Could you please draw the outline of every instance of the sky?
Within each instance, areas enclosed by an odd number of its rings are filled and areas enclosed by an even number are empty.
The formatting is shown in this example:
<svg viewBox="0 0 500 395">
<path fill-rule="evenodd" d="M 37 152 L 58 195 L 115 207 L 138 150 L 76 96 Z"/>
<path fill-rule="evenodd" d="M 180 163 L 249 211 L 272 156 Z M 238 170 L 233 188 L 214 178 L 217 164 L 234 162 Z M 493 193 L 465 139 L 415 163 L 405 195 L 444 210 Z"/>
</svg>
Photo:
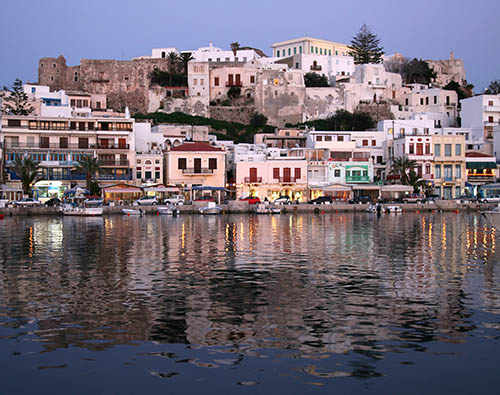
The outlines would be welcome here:
<svg viewBox="0 0 500 395">
<path fill-rule="evenodd" d="M 189 50 L 207 46 L 211 40 L 216 47 L 229 49 L 230 43 L 236 41 L 242 46 L 256 47 L 271 55 L 271 45 L 275 42 L 306 36 L 334 41 L 348 44 L 364 23 L 380 38 L 386 54 L 401 53 L 409 58 L 435 59 L 448 59 L 451 51 L 459 58 L 464 59 L 467 80 L 474 85 L 476 94 L 482 92 L 492 80 L 500 79 L 499 22 L 500 0 L 421 0 L 417 2 L 404 0 L 342 0 L 317 0 L 313 2 L 272 0 L 191 0 L 187 1 L 161 0 L 20 0 L 12 1 L 2 0 L 0 6 L 0 86 L 10 86 L 17 77 L 24 82 L 37 82 L 38 58 L 64 56 L 68 65 L 78 65 L 81 59 L 128 59 L 142 55 L 151 55 L 151 48 L 174 47 L 180 50 Z"/>
</svg>

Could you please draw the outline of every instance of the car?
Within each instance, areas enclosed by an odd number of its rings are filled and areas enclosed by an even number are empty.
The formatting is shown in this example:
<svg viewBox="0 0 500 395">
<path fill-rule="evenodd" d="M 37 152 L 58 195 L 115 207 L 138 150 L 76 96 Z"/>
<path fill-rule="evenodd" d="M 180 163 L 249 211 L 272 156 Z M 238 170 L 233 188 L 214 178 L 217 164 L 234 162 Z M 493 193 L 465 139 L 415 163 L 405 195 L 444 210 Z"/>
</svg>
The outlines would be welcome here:
<svg viewBox="0 0 500 395">
<path fill-rule="evenodd" d="M 457 200 L 461 203 L 474 203 L 479 201 L 479 197 L 477 196 L 465 195 L 463 195 L 456 199 Z"/>
<path fill-rule="evenodd" d="M 262 203 L 259 197 L 253 196 L 245 196 L 247 197 L 243 197 L 239 198 L 239 201 L 247 201 L 249 205 Z"/>
<path fill-rule="evenodd" d="M 183 205 L 185 204 L 185 197 L 182 195 L 173 195 L 164 199 L 164 204 Z"/>
<path fill-rule="evenodd" d="M 424 201 L 425 197 L 418 194 L 412 193 L 410 194 L 408 194 L 402 197 L 402 202 L 405 203 L 420 203 Z"/>
<path fill-rule="evenodd" d="M 434 203 L 439 200 L 441 200 L 441 196 L 436 194 L 432 194 L 425 197 L 422 202 L 425 203 Z"/>
<path fill-rule="evenodd" d="M 289 205 L 293 203 L 291 199 L 287 196 L 281 196 L 276 199 L 273 203 L 279 205 Z"/>
<path fill-rule="evenodd" d="M 321 204 L 331 204 L 332 202 L 332 198 L 329 196 L 321 196 L 319 197 L 318 197 L 309 201 L 308 204 L 314 204 L 312 205 Z"/>
<path fill-rule="evenodd" d="M 158 198 L 157 200 L 156 196 L 142 196 L 142 197 L 136 200 L 135 203 L 139 205 L 157 205 L 158 203 Z"/>
<path fill-rule="evenodd" d="M 352 204 L 359 204 L 372 203 L 372 200 L 370 196 L 358 196 L 351 199 L 350 198 L 349 203 Z"/>
<path fill-rule="evenodd" d="M 48 207 L 56 207 L 61 205 L 62 203 L 62 201 L 58 198 L 51 198 L 45 202 L 45 206 Z"/>
<path fill-rule="evenodd" d="M 480 202 L 485 203 L 499 203 L 500 201 L 500 196 L 496 195 L 494 196 L 480 197 L 479 200 Z"/>
<path fill-rule="evenodd" d="M 194 200 L 196 202 L 214 202 L 214 198 L 212 196 L 208 195 L 204 195 Z"/>
<path fill-rule="evenodd" d="M 26 207 L 40 206 L 42 203 L 38 200 L 31 198 L 23 198 L 23 199 L 13 202 L 15 206 Z"/>
</svg>

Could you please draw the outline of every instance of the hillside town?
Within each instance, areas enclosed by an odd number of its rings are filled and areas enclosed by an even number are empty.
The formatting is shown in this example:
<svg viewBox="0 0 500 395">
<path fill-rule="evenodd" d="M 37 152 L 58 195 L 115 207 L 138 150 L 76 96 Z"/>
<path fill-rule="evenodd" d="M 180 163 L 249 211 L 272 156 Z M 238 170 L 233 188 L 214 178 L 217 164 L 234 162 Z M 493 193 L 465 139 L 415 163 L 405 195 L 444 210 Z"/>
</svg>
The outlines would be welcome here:
<svg viewBox="0 0 500 395">
<path fill-rule="evenodd" d="M 69 67 L 64 56 L 40 58 L 38 66 L 38 82 L 32 83 L 15 82 L 13 89 L 3 92 L 0 133 L 1 173 L 1 197 L 12 202 L 28 195 L 43 201 L 56 197 L 61 198 L 66 190 L 79 186 L 88 188 L 107 202 L 130 201 L 144 194 L 164 198 L 173 194 L 184 195 L 186 201 L 209 197 L 221 201 L 253 196 L 272 202 L 284 196 L 300 204 L 325 195 L 342 202 L 368 196 L 371 200 L 400 198 L 413 193 L 447 199 L 499 197 L 500 193 L 498 164 L 500 160 L 500 97 L 498 93 L 474 95 L 466 79 L 464 63 L 451 52 L 445 60 L 410 60 L 398 53 L 388 56 L 376 51 L 373 59 L 363 59 L 351 45 L 309 37 L 301 37 L 271 44 L 271 57 L 258 49 L 233 43 L 229 49 L 218 48 L 212 44 L 197 49 L 153 48 L 151 54 L 127 60 L 82 59 L 79 65 Z M 32 166 L 30 182 L 25 183 L 21 168 Z M 343 122 L 347 116 L 367 122 Z M 235 135 L 234 125 L 241 125 Z"/>
</svg>

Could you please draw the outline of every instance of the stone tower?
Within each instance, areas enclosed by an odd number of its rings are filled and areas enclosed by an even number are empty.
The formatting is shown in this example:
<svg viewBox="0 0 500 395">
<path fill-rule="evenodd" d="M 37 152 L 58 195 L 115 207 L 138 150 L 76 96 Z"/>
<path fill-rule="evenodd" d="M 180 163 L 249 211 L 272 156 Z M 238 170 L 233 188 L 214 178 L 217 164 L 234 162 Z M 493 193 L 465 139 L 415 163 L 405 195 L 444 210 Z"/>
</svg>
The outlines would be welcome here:
<svg viewBox="0 0 500 395">
<path fill-rule="evenodd" d="M 66 59 L 61 55 L 57 58 L 41 58 L 39 62 L 38 75 L 38 80 L 39 84 L 49 86 L 51 90 L 56 90 L 63 89 L 66 85 L 66 78 L 67 70 Z"/>
</svg>

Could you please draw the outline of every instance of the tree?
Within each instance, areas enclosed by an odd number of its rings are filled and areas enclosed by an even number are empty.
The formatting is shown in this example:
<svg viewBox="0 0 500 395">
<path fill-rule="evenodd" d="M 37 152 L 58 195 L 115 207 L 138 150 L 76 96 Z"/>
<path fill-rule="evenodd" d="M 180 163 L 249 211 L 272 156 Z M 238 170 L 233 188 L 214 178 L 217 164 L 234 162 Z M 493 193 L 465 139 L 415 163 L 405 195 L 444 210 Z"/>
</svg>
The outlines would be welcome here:
<svg viewBox="0 0 500 395">
<path fill-rule="evenodd" d="M 254 112 L 250 120 L 250 125 L 256 127 L 261 127 L 267 124 L 267 122 L 268 118 L 264 115 L 260 113 L 256 112 L 255 114 Z"/>
<path fill-rule="evenodd" d="M 194 59 L 191 52 L 185 52 L 180 54 L 180 62 L 182 63 L 183 67 L 184 74 L 187 76 L 188 74 L 188 63 L 189 61 Z"/>
<path fill-rule="evenodd" d="M 304 75 L 304 82 L 306 87 L 329 87 L 328 78 L 324 75 L 320 75 L 316 73 L 313 72 L 309 72 Z"/>
<path fill-rule="evenodd" d="M 227 93 L 228 98 L 232 100 L 233 101 L 237 99 L 240 95 L 241 93 L 241 89 L 242 88 L 233 86 L 231 87 L 230 87 Z"/>
<path fill-rule="evenodd" d="M 237 52 L 240 48 L 240 44 L 237 42 L 232 42 L 230 45 L 231 49 L 233 52 L 234 56 L 236 56 Z"/>
<path fill-rule="evenodd" d="M 470 97 L 464 89 L 459 83 L 453 80 L 443 87 L 444 90 L 449 90 L 456 91 L 458 98 L 459 101 L 468 97 Z"/>
<path fill-rule="evenodd" d="M 404 156 L 393 159 L 393 173 L 399 174 L 402 184 L 406 185 L 410 185 L 408 172 L 414 169 L 417 163 L 415 160 L 410 160 L 407 156 Z"/>
<path fill-rule="evenodd" d="M 101 163 L 97 158 L 87 155 L 78 162 L 77 170 L 85 174 L 86 178 L 86 186 L 87 190 L 91 191 L 91 184 L 96 173 L 99 171 Z"/>
<path fill-rule="evenodd" d="M 14 162 L 14 171 L 19 178 L 22 185 L 23 193 L 30 196 L 32 186 L 39 178 L 39 163 L 32 160 L 28 157 L 21 158 L 17 157 Z"/>
<path fill-rule="evenodd" d="M 355 64 L 380 63 L 382 59 L 383 51 L 383 47 L 379 47 L 380 40 L 371 30 L 366 24 L 363 24 L 356 36 L 355 35 L 351 41 L 351 45 L 347 46 L 350 50 L 349 54 L 354 57 Z"/>
<path fill-rule="evenodd" d="M 500 94 L 500 80 L 496 80 L 492 81 L 485 92 L 487 94 L 493 95 L 497 95 Z"/>
<path fill-rule="evenodd" d="M 172 86 L 172 79 L 174 74 L 176 73 L 179 61 L 179 57 L 177 53 L 175 51 L 171 51 L 168 55 L 168 59 L 169 79 L 169 86 Z"/>
<path fill-rule="evenodd" d="M 407 58 L 402 57 L 397 59 L 391 59 L 385 62 L 384 65 L 385 70 L 391 72 L 400 74 L 402 76 L 402 80 L 404 84 L 416 83 L 429 85 L 438 75 L 429 67 L 428 63 L 420 59 L 415 58 L 411 61 Z"/>
<path fill-rule="evenodd" d="M 11 90 L 6 87 L 4 87 L 5 92 L 6 91 L 10 93 L 3 95 L 3 107 L 4 105 L 3 113 L 10 115 L 19 115 L 24 116 L 29 115 L 35 110 L 28 102 L 29 99 L 23 88 L 23 84 L 20 79 L 16 79 L 13 85 Z"/>
<path fill-rule="evenodd" d="M 425 184 L 425 181 L 418 176 L 414 169 L 411 169 L 408 174 L 408 185 L 409 185 L 413 187 L 413 192 L 415 193 L 419 193 L 420 189 L 421 186 Z"/>
</svg>

